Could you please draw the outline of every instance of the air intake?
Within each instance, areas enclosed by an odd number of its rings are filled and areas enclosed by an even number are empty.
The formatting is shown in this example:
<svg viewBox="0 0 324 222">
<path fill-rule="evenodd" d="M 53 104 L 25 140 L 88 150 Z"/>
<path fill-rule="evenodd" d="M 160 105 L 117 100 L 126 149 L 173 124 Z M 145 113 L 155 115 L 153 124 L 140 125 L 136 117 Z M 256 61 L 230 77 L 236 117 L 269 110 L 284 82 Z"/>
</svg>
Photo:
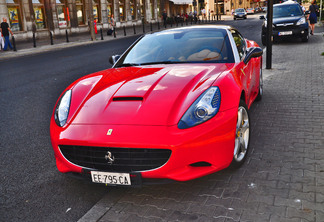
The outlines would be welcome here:
<svg viewBox="0 0 324 222">
<path fill-rule="evenodd" d="M 115 97 L 114 96 L 113 101 L 143 101 L 143 97 Z"/>
</svg>

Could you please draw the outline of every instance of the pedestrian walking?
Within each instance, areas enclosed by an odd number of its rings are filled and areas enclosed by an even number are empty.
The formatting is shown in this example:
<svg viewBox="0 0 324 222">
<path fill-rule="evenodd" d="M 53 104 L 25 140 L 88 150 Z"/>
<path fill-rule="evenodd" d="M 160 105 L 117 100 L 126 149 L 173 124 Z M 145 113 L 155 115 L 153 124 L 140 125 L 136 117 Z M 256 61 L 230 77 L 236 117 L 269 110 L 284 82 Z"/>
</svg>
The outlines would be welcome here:
<svg viewBox="0 0 324 222">
<path fill-rule="evenodd" d="M 111 14 L 110 20 L 109 25 L 110 23 L 110 27 L 113 32 L 115 31 L 116 35 L 117 34 L 115 29 L 116 23 L 114 18 L 114 14 Z"/>
<path fill-rule="evenodd" d="M 5 18 L 3 18 L 3 22 L 1 23 L 0 30 L 1 34 L 4 39 L 4 46 L 3 50 L 6 51 L 7 51 L 7 49 L 8 45 L 10 49 L 14 49 L 13 48 L 10 42 L 9 35 L 9 31 L 13 37 L 13 33 L 9 27 L 8 22 L 7 24 L 7 19 Z"/>
<path fill-rule="evenodd" d="M 163 21 L 164 23 L 164 27 L 166 27 L 167 18 L 167 14 L 165 9 L 162 14 Z"/>
<path fill-rule="evenodd" d="M 309 8 L 310 13 L 309 18 L 311 30 L 310 33 L 312 36 L 314 32 L 315 25 L 317 22 L 317 15 L 319 12 L 319 8 L 317 4 L 316 6 L 316 0 L 312 0 L 311 4 Z"/>
</svg>

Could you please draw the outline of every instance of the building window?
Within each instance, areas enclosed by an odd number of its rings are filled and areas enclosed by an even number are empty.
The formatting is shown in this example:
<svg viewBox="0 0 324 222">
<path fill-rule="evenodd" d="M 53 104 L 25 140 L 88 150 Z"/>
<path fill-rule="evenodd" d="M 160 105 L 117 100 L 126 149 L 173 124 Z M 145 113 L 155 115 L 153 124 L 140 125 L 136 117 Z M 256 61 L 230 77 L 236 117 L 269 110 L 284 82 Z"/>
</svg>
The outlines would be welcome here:
<svg viewBox="0 0 324 222">
<path fill-rule="evenodd" d="M 56 0 L 57 17 L 58 17 L 59 24 L 59 28 L 66 28 L 68 25 L 68 21 L 70 20 L 69 15 L 69 10 L 66 6 L 65 4 L 65 0 Z"/>
<path fill-rule="evenodd" d="M 120 20 L 121 22 L 125 21 L 125 0 L 120 0 L 119 3 L 119 10 Z"/>
<path fill-rule="evenodd" d="M 96 22 L 99 23 L 101 22 L 100 3 L 99 0 L 94 0 L 93 3 L 93 10 L 94 20 L 98 21 Z"/>
<path fill-rule="evenodd" d="M 151 14 L 152 17 L 150 18 L 153 19 L 155 18 L 155 15 L 154 10 L 155 12 L 154 7 L 154 0 L 150 0 Z"/>
<path fill-rule="evenodd" d="M 134 0 L 130 0 L 130 13 L 133 21 L 134 20 L 136 19 L 136 8 L 135 1 Z"/>
<path fill-rule="evenodd" d="M 19 0 L 6 0 L 8 10 L 9 20 L 10 26 L 12 31 L 22 31 L 21 11 L 20 3 Z"/>
<path fill-rule="evenodd" d="M 83 25 L 85 24 L 84 13 L 84 8 L 83 1 L 81 0 L 76 0 L 77 17 L 78 21 L 78 25 Z"/>
<path fill-rule="evenodd" d="M 107 3 L 107 11 L 108 21 L 110 21 L 110 18 L 112 14 L 114 14 L 113 0 L 108 0 Z"/>
<path fill-rule="evenodd" d="M 36 28 L 38 29 L 42 29 L 46 28 L 45 16 L 44 5 L 44 0 L 32 0 L 34 12 Z"/>
</svg>

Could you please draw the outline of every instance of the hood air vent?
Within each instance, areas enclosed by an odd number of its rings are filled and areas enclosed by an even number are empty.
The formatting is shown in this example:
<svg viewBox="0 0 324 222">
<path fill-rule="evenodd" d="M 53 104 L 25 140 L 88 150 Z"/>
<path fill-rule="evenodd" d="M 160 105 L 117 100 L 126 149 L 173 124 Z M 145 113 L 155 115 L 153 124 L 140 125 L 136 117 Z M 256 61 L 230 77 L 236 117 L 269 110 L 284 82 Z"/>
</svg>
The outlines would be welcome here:
<svg viewBox="0 0 324 222">
<path fill-rule="evenodd" d="M 114 96 L 113 101 L 143 101 L 143 97 L 115 97 Z"/>
</svg>

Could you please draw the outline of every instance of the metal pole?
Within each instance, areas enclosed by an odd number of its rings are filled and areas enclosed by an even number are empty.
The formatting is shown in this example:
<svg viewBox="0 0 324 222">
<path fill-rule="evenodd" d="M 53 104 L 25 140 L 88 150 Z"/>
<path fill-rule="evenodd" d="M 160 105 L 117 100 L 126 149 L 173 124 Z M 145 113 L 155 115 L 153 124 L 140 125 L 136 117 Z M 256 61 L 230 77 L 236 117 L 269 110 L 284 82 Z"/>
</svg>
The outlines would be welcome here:
<svg viewBox="0 0 324 222">
<path fill-rule="evenodd" d="M 50 37 L 51 45 L 53 45 L 54 44 L 53 39 L 53 35 L 51 30 L 50 32 Z"/>
<path fill-rule="evenodd" d="M 16 46 L 15 40 L 14 36 L 12 36 L 13 48 L 14 51 L 17 51 Z M 2 45 L 1 42 L 0 44 Z"/>
<path fill-rule="evenodd" d="M 135 24 L 133 24 L 134 36 L 136 33 Z"/>
<path fill-rule="evenodd" d="M 268 9 L 267 16 L 267 26 L 266 43 L 266 69 L 271 69 L 272 67 L 272 34 L 273 16 L 273 0 L 268 0 L 267 11 Z"/>
<path fill-rule="evenodd" d="M 320 14 L 319 21 L 319 25 L 322 25 L 321 21 L 322 15 L 322 0 L 320 0 Z"/>
<path fill-rule="evenodd" d="M 100 28 L 101 38 L 101 40 L 104 40 L 103 36 L 103 32 L 102 28 Z"/>
<path fill-rule="evenodd" d="M 126 28 L 127 27 L 123 26 L 124 34 L 125 37 L 126 35 Z"/>
<path fill-rule="evenodd" d="M 36 42 L 35 33 L 33 33 L 33 47 L 36 47 Z"/>
<path fill-rule="evenodd" d="M 66 32 L 66 42 L 69 42 L 68 33 L 67 29 Z"/>
</svg>

